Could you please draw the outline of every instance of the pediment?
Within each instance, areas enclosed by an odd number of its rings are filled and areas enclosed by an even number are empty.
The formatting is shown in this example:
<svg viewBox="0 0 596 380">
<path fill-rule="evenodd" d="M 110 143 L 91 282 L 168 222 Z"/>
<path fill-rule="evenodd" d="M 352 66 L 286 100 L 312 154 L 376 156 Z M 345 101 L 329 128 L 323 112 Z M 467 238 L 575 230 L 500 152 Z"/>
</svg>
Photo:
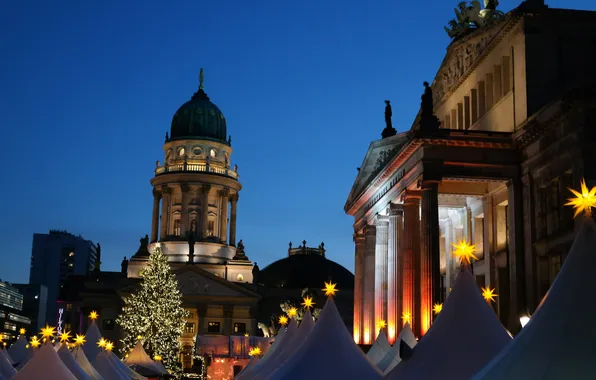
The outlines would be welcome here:
<svg viewBox="0 0 596 380">
<path fill-rule="evenodd" d="M 372 180 L 388 163 L 391 159 L 396 156 L 406 142 L 410 141 L 410 133 L 404 132 L 385 139 L 374 141 L 371 143 L 363 161 L 346 203 L 346 207 L 354 202 Z"/>
<path fill-rule="evenodd" d="M 259 296 L 237 285 L 216 276 L 204 270 L 194 268 L 190 270 L 180 270 L 175 272 L 176 277 L 180 290 L 184 296 L 226 297 L 257 297 Z"/>
</svg>

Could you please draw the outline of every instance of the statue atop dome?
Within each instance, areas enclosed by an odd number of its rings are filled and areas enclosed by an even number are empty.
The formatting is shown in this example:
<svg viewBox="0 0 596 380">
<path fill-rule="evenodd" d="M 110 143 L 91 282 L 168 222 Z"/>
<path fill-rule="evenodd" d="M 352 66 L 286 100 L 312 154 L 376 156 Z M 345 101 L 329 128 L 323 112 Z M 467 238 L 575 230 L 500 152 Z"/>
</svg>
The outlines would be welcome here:
<svg viewBox="0 0 596 380">
<path fill-rule="evenodd" d="M 204 90 L 204 69 L 202 68 L 200 69 L 199 78 L 199 90 Z"/>
</svg>

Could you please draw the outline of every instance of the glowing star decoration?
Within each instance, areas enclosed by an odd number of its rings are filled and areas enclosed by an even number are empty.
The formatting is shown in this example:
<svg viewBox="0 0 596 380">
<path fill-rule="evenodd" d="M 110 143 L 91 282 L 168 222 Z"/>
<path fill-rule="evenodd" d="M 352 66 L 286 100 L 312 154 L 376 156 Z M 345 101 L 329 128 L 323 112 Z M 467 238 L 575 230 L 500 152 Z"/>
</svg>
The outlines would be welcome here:
<svg viewBox="0 0 596 380">
<path fill-rule="evenodd" d="M 66 331 L 65 331 L 61 334 L 60 335 L 60 342 L 63 343 L 68 343 L 68 342 L 71 337 L 70 332 Z"/>
<path fill-rule="evenodd" d="M 382 329 L 386 327 L 387 325 L 385 320 L 379 320 L 377 323 L 377 329 Z"/>
<path fill-rule="evenodd" d="M 489 304 L 492 300 L 492 302 L 496 302 L 495 301 L 494 297 L 496 297 L 499 295 L 494 293 L 495 289 L 490 289 L 490 287 L 485 287 L 487 288 L 481 287 L 483 299 L 484 298 Z"/>
<path fill-rule="evenodd" d="M 244 334 L 245 337 L 249 337 L 249 334 L 247 333 Z"/>
<path fill-rule="evenodd" d="M 41 329 L 41 336 L 47 340 L 54 336 L 55 332 L 55 328 L 53 327 L 51 327 L 46 324 L 46 327 Z"/>
<path fill-rule="evenodd" d="M 3 342 L 3 338 L 4 339 L 2 335 L 0 335 L 0 342 Z"/>
<path fill-rule="evenodd" d="M 38 339 L 37 336 L 33 336 L 30 342 L 30 344 L 33 348 L 37 348 L 41 343 Z"/>
<path fill-rule="evenodd" d="M 161 361 L 162 359 L 163 358 L 159 355 L 155 355 L 154 358 L 155 361 Z"/>
<path fill-rule="evenodd" d="M 454 256 L 458 257 L 463 264 L 470 264 L 472 259 L 479 260 L 474 254 L 475 249 L 475 245 L 472 245 L 464 240 L 460 240 L 457 244 L 452 244 L 455 249 L 452 253 Z"/>
<path fill-rule="evenodd" d="M 111 352 L 114 346 L 114 344 L 113 343 L 108 341 L 107 343 L 106 341 L 105 347 L 104 347 L 106 351 Z"/>
<path fill-rule="evenodd" d="M 325 287 L 323 290 L 325 292 L 325 296 L 329 297 L 331 296 L 335 296 L 335 293 L 339 291 L 336 288 L 336 284 L 330 281 L 324 283 Z"/>
<path fill-rule="evenodd" d="M 137 338 L 137 340 L 142 340 L 142 336 L 140 335 L 138 335 Z"/>
<path fill-rule="evenodd" d="M 78 345 L 82 345 L 86 342 L 85 335 L 76 334 L 75 340 L 75 344 Z"/>
<path fill-rule="evenodd" d="M 305 309 L 313 308 L 315 304 L 315 302 L 311 299 L 313 298 L 308 296 L 303 299 L 303 303 L 302 304 Z"/>
<path fill-rule="evenodd" d="M 412 316 L 410 312 L 403 312 L 401 317 L 403 321 L 404 325 L 406 323 L 411 323 Z"/>
<path fill-rule="evenodd" d="M 278 321 L 281 326 L 286 326 L 288 323 L 288 317 L 284 316 L 286 315 L 281 315 L 283 316 L 280 316 Z"/>
<path fill-rule="evenodd" d="M 99 315 L 96 311 L 91 311 L 90 316 L 89 314 L 89 319 L 93 320 L 97 320 L 97 319 Z"/>
<path fill-rule="evenodd" d="M 103 338 L 101 338 L 97 343 L 98 347 L 103 348 L 105 347 L 108 342 Z"/>
<path fill-rule="evenodd" d="M 574 218 L 583 211 L 585 216 L 591 216 L 591 209 L 596 207 L 596 187 L 592 187 L 589 191 L 583 178 L 581 184 L 581 193 L 574 190 L 570 188 L 568 189 L 577 197 L 568 199 L 568 203 L 564 204 L 567 206 L 572 206 L 575 210 Z"/>
<path fill-rule="evenodd" d="M 433 311 L 435 315 L 438 315 L 442 310 L 443 304 L 441 303 L 437 303 L 433 305 Z"/>
<path fill-rule="evenodd" d="M 19 330 L 19 334 L 21 335 L 25 335 L 26 331 L 24 328 L 22 328 Z"/>
<path fill-rule="evenodd" d="M 260 347 L 251 347 L 249 351 L 249 356 L 259 356 L 261 355 L 261 351 Z"/>
<path fill-rule="evenodd" d="M 288 311 L 288 315 L 291 319 L 292 318 L 297 316 L 297 308 L 295 307 L 291 307 Z"/>
</svg>

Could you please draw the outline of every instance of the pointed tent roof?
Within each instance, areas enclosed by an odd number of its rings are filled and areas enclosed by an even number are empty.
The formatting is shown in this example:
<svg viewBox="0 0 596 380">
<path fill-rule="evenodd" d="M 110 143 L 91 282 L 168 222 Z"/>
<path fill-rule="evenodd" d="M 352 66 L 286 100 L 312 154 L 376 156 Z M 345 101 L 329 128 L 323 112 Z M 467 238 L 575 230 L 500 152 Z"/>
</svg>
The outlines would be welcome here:
<svg viewBox="0 0 596 380">
<path fill-rule="evenodd" d="M 43 344 L 29 361 L 12 379 L 17 380 L 42 379 L 47 380 L 64 380 L 71 379 L 76 380 L 76 377 L 72 374 L 59 357 L 51 344 Z"/>
<path fill-rule="evenodd" d="M 94 380 L 103 380 L 103 378 L 97 370 L 93 366 L 89 361 L 85 354 L 83 350 L 79 345 L 72 351 L 72 355 L 81 368 Z"/>
<path fill-rule="evenodd" d="M 596 313 L 596 304 L 591 301 L 594 275 L 596 264 L 596 226 L 593 219 L 583 221 L 581 228 L 560 271 L 543 301 L 528 323 L 516 337 L 514 341 L 508 346 L 473 378 L 478 379 L 527 378 L 545 379 L 576 378 L 596 378 L 596 368 L 594 361 L 596 354 L 596 327 L 593 318 Z"/>
<path fill-rule="evenodd" d="M 280 350 L 276 358 L 268 362 L 266 366 L 253 374 L 257 379 L 266 378 L 278 368 L 282 366 L 292 355 L 311 332 L 314 327 L 315 323 L 310 310 L 307 310 L 304 315 L 301 323 L 293 336 Z"/>
<path fill-rule="evenodd" d="M 97 342 L 101 339 L 102 336 L 98 328 L 96 321 L 92 320 L 87 330 L 85 335 L 86 337 L 86 341 L 83 345 L 83 350 L 85 354 L 90 361 L 93 361 L 96 355 L 100 352 L 100 348 L 97 346 Z"/>
<path fill-rule="evenodd" d="M 409 322 L 406 322 L 394 344 L 382 360 L 377 363 L 377 368 L 381 370 L 385 374 L 389 373 L 391 370 L 401 362 L 400 351 L 400 342 L 403 341 L 411 348 L 416 347 L 417 341 L 411 329 Z"/>
<path fill-rule="evenodd" d="M 372 346 L 366 355 L 369 360 L 372 364 L 377 365 L 387 354 L 392 348 L 389 342 L 387 336 L 386 331 L 383 327 L 380 332 Z"/>
<path fill-rule="evenodd" d="M 167 374 L 168 372 L 160 368 L 155 361 L 151 359 L 144 349 L 143 345 L 141 340 L 139 340 L 133 349 L 124 360 L 124 362 L 127 366 L 131 366 L 135 365 L 146 368 L 150 370 L 154 371 L 158 374 Z"/>
<path fill-rule="evenodd" d="M 130 380 L 130 377 L 125 374 L 118 368 L 112 362 L 109 357 L 103 349 L 97 354 L 92 363 L 93 366 L 97 371 L 104 379 L 117 380 Z"/>
<path fill-rule="evenodd" d="M 255 365 L 245 372 L 242 377 L 237 377 L 237 380 L 245 379 L 243 380 L 253 379 L 255 374 L 256 374 L 263 368 L 264 368 L 269 361 L 275 361 L 275 359 L 283 349 L 287 343 L 291 340 L 297 329 L 297 325 L 296 320 L 292 318 L 289 323 L 287 329 L 282 329 L 283 334 L 280 338 L 281 332 L 278 336 L 271 347 L 267 352 Z"/>
<path fill-rule="evenodd" d="M 0 350 L 1 352 L 1 354 L 3 354 L 9 362 L 12 366 L 13 365 L 16 363 L 9 354 L 5 347 L 4 347 Z"/>
<path fill-rule="evenodd" d="M 23 360 L 22 359 L 16 368 L 18 372 L 19 371 L 32 359 L 34 355 L 39 349 L 40 348 L 36 348 L 30 347 L 26 349 L 26 354 Z"/>
<path fill-rule="evenodd" d="M 11 379 L 17 372 L 9 361 L 7 357 L 4 355 L 0 355 L 0 379 Z"/>
<path fill-rule="evenodd" d="M 140 375 L 131 369 L 118 358 L 113 352 L 109 351 L 108 350 L 107 355 L 111 361 L 116 367 L 124 373 L 131 379 L 143 380 L 147 380 L 147 378 L 143 376 Z"/>
<path fill-rule="evenodd" d="M 18 339 L 12 345 L 8 350 L 10 357 L 17 363 L 19 363 L 27 358 L 28 351 L 26 346 L 28 345 L 27 339 L 25 335 L 19 335 Z"/>
<path fill-rule="evenodd" d="M 337 310 L 334 300 L 329 297 L 312 331 L 287 361 L 270 376 L 268 380 L 295 380 L 299 379 L 324 380 L 340 378 L 351 379 L 365 379 L 370 380 L 381 379 L 382 375 L 369 361 L 361 350 L 355 343 L 352 336 L 346 327 Z"/>
<path fill-rule="evenodd" d="M 62 345 L 57 352 L 58 355 L 62 361 L 74 376 L 79 380 L 90 380 L 92 379 L 80 366 L 70 352 L 66 345 Z"/>
<path fill-rule="evenodd" d="M 468 267 L 464 266 L 457 277 L 451 293 L 447 298 L 441 311 L 428 331 L 418 343 L 411 358 L 402 362 L 386 376 L 388 380 L 397 379 L 401 380 L 414 379 L 435 379 L 444 378 L 447 373 L 451 379 L 468 379 L 485 365 L 511 341 L 511 337 L 499 321 L 496 314 L 483 298 L 472 274 Z"/>
<path fill-rule="evenodd" d="M 238 379 L 243 373 L 244 372 L 250 370 L 250 368 L 256 364 L 259 359 L 260 358 L 254 357 L 253 357 L 245 367 L 236 375 L 236 379 Z"/>
</svg>

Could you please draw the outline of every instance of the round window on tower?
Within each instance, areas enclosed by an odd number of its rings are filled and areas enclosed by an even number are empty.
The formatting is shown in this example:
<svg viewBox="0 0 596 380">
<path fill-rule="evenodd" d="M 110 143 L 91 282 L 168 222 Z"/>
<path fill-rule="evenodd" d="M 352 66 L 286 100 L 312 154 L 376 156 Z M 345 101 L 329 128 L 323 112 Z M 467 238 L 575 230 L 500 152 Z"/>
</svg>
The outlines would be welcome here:
<svg viewBox="0 0 596 380">
<path fill-rule="evenodd" d="M 179 148 L 178 153 L 178 155 L 182 157 L 183 155 L 184 157 L 185 151 L 186 150 L 182 147 L 183 148 Z"/>
<path fill-rule="evenodd" d="M 217 157 L 217 153 L 215 149 L 211 149 L 210 151 L 210 155 L 212 158 L 216 158 Z"/>
<path fill-rule="evenodd" d="M 192 150 L 193 155 L 198 156 L 200 156 L 202 153 L 202 149 L 200 147 L 197 147 L 193 148 L 193 152 Z"/>
</svg>

